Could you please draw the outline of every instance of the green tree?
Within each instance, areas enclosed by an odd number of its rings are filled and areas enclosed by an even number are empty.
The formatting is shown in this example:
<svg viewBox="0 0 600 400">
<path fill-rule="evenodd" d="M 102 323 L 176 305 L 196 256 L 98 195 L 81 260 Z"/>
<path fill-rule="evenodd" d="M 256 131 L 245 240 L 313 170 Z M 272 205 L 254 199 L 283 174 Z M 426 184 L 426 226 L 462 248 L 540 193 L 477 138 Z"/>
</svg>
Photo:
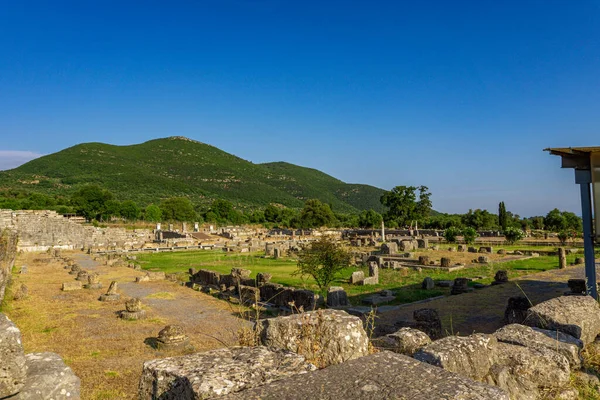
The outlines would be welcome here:
<svg viewBox="0 0 600 400">
<path fill-rule="evenodd" d="M 391 221 L 396 221 L 400 227 L 410 224 L 411 221 L 421 221 L 427 218 L 431 211 L 432 204 L 430 198 L 431 194 L 426 186 L 415 187 L 413 186 L 396 186 L 390 191 L 383 194 L 380 199 L 381 204 L 388 208 L 388 210 L 383 217 L 386 222 Z M 419 193 L 417 197 L 417 189 Z"/>
<path fill-rule="evenodd" d="M 474 228 L 470 227 L 467 227 L 462 230 L 462 235 L 465 242 L 465 243 L 473 245 L 476 239 L 478 235 L 477 231 Z"/>
<path fill-rule="evenodd" d="M 380 226 L 383 219 L 382 215 L 371 209 L 367 210 L 364 210 L 359 214 L 358 223 L 360 227 L 365 228 L 376 228 Z"/>
<path fill-rule="evenodd" d="M 183 197 L 172 197 L 161 202 L 160 208 L 162 212 L 162 215 L 165 220 L 184 221 L 194 221 L 197 217 L 197 216 L 192 203 L 189 198 Z"/>
<path fill-rule="evenodd" d="M 271 204 L 270 204 L 265 208 L 264 212 L 264 216 L 267 222 L 276 222 L 280 221 L 280 215 L 281 213 L 279 208 Z"/>
<path fill-rule="evenodd" d="M 488 230 L 497 228 L 497 223 L 498 219 L 496 215 L 490 213 L 486 210 L 477 209 L 475 210 L 470 209 L 468 213 L 463 215 L 461 218 L 464 225 L 472 227 L 478 230 Z"/>
<path fill-rule="evenodd" d="M 523 239 L 524 235 L 523 231 L 521 229 L 513 227 L 508 227 L 503 233 L 508 244 L 514 244 Z"/>
<path fill-rule="evenodd" d="M 544 219 L 544 224 L 547 229 L 556 232 L 566 229 L 566 222 L 565 218 L 561 212 L 556 208 L 549 212 Z"/>
<path fill-rule="evenodd" d="M 112 193 L 96 185 L 86 185 L 71 195 L 71 204 L 77 214 L 82 215 L 88 220 L 101 219 L 102 214 L 106 213 L 106 202 L 114 198 L 113 197 Z"/>
<path fill-rule="evenodd" d="M 444 236 L 445 240 L 449 243 L 456 243 L 457 239 L 457 237 L 461 234 L 461 230 L 455 227 L 448 227 L 444 232 Z"/>
<path fill-rule="evenodd" d="M 294 273 L 295 275 L 310 276 L 315 280 L 321 292 L 324 292 L 329 286 L 339 275 L 342 271 L 350 265 L 351 258 L 351 254 L 332 238 L 323 236 L 317 240 L 311 243 L 302 245 L 298 253 L 297 269 Z"/>
<path fill-rule="evenodd" d="M 505 230 L 507 227 L 507 215 L 505 205 L 503 201 L 499 203 L 499 211 L 498 215 L 499 225 L 502 230 Z"/>
<path fill-rule="evenodd" d="M 121 203 L 120 211 L 120 215 L 127 220 L 131 221 L 135 221 L 140 218 L 141 211 L 138 205 L 134 201 L 130 200 L 126 200 Z"/>
<path fill-rule="evenodd" d="M 314 228 L 326 226 L 331 226 L 335 220 L 335 216 L 329 205 L 324 203 L 317 199 L 311 199 L 306 201 L 304 206 L 300 213 L 298 220 L 301 228 Z"/>
<path fill-rule="evenodd" d="M 162 218 L 162 211 L 159 206 L 151 204 L 145 208 L 144 217 L 146 221 L 153 222 L 160 222 Z"/>
</svg>

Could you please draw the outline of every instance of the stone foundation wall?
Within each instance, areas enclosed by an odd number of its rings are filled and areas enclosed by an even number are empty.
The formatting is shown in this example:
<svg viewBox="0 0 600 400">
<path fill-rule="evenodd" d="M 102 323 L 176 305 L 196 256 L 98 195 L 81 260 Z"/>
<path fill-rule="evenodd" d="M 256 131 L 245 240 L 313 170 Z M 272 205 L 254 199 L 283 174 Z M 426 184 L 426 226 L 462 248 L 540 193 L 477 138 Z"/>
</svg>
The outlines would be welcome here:
<svg viewBox="0 0 600 400">
<path fill-rule="evenodd" d="M 17 236 L 15 232 L 7 229 L 0 229 L 0 304 L 3 300 L 6 287 L 9 282 L 11 275 L 11 271 L 15 261 L 17 252 Z"/>
<path fill-rule="evenodd" d="M 0 231 L 7 228 L 16 232 L 18 236 L 18 250 L 29 251 L 44 251 L 49 248 L 78 249 L 90 248 L 102 250 L 119 248 L 123 249 L 140 247 L 145 243 L 153 240 L 153 233 L 149 230 L 141 230 L 129 231 L 122 228 L 99 228 L 82 225 L 72 221 L 53 211 L 43 210 L 22 210 L 18 211 L 8 210 L 0 210 Z"/>
</svg>

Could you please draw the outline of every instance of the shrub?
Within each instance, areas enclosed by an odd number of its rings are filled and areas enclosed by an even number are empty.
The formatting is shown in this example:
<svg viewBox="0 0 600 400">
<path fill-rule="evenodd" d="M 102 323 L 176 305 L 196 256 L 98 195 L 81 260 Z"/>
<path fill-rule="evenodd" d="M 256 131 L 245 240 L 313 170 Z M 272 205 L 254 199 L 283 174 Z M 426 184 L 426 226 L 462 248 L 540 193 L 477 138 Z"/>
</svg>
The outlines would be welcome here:
<svg viewBox="0 0 600 400">
<path fill-rule="evenodd" d="M 457 239 L 457 238 L 461 233 L 460 229 L 459 229 L 455 227 L 448 227 L 444 232 L 444 237 L 447 242 L 452 243 L 456 243 Z"/>
<path fill-rule="evenodd" d="M 513 244 L 523 239 L 524 235 L 523 231 L 520 229 L 512 227 L 509 227 L 503 232 L 506 240 L 508 244 Z"/>
<path fill-rule="evenodd" d="M 464 239 L 464 241 L 468 244 L 473 244 L 478 236 L 478 235 L 477 231 L 473 228 L 471 227 L 467 227 L 462 230 L 462 235 Z"/>
</svg>

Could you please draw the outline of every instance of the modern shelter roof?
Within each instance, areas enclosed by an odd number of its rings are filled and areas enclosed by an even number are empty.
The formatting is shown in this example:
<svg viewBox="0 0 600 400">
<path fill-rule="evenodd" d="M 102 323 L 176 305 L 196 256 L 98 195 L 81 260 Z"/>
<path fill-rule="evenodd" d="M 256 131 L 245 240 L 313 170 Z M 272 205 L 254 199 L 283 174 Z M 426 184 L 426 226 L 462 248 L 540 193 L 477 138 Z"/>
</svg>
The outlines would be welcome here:
<svg viewBox="0 0 600 400">
<path fill-rule="evenodd" d="M 562 160 L 562 168 L 590 169 L 590 155 L 593 153 L 600 153 L 600 146 L 595 146 L 593 147 L 578 147 L 556 148 L 547 148 L 543 151 L 549 151 L 553 155 L 561 156 Z"/>
</svg>

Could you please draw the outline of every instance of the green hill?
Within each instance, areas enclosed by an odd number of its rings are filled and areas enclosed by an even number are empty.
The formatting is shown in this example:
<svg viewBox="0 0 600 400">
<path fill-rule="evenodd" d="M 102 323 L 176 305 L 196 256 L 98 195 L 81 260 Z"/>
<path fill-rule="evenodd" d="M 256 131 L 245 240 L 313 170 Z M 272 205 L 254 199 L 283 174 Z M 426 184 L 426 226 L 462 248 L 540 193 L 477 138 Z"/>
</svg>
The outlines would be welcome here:
<svg viewBox="0 0 600 400">
<path fill-rule="evenodd" d="M 15 169 L 0 172 L 0 189 L 11 189 L 32 191 L 50 194 L 68 194 L 87 184 L 97 184 L 113 192 L 119 200 L 131 199 L 141 204 L 158 203 L 161 199 L 177 196 L 188 196 L 196 203 L 207 204 L 218 198 L 229 200 L 241 208 L 250 208 L 275 203 L 297 208 L 302 207 L 304 199 L 317 198 L 332 205 L 335 212 L 351 212 L 372 208 L 381 212 L 382 207 L 378 200 L 384 190 L 372 186 L 346 183 L 314 169 L 306 168 L 282 162 L 262 164 L 254 164 L 209 145 L 181 137 L 171 137 L 128 146 L 118 146 L 99 143 L 84 143 L 31 161 Z"/>
</svg>

